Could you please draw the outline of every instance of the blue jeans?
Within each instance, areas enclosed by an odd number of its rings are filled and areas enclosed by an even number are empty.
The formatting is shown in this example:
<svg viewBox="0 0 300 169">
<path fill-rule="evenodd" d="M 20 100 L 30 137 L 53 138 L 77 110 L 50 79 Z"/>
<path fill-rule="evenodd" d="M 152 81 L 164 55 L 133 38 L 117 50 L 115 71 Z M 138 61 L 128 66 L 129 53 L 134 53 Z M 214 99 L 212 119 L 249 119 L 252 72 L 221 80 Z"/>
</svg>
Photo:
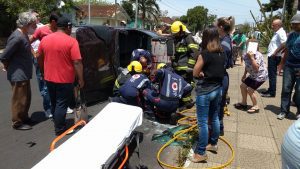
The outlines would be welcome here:
<svg viewBox="0 0 300 169">
<path fill-rule="evenodd" d="M 277 56 L 275 57 L 268 57 L 268 69 L 269 83 L 269 87 L 268 92 L 272 95 L 276 95 L 276 89 L 277 73 L 277 67 L 279 64 L 281 60 L 281 57 L 277 57 Z"/>
<path fill-rule="evenodd" d="M 212 145 L 216 145 L 217 144 L 220 132 L 220 125 L 218 116 L 220 108 L 220 101 L 222 94 L 222 87 L 220 87 L 205 95 L 198 95 L 196 98 L 197 114 L 197 118 L 199 133 L 199 141 L 195 151 L 195 153 L 202 155 L 204 155 L 206 150 L 206 147 L 208 143 L 208 119 L 210 119 L 212 127 L 211 139 L 211 143 Z"/>
<path fill-rule="evenodd" d="M 50 96 L 51 102 L 51 112 L 53 115 L 53 119 L 55 127 L 55 130 L 56 134 L 61 134 L 66 128 L 66 112 L 72 98 L 73 92 L 74 87 L 72 83 L 55 83 L 47 81 L 47 84 Z"/>
<path fill-rule="evenodd" d="M 219 119 L 220 123 L 220 131 L 223 131 L 224 129 L 223 119 L 224 117 L 224 108 L 226 104 L 226 96 L 228 91 L 229 85 L 229 77 L 227 72 L 225 72 L 225 75 L 222 82 L 222 97 L 220 103 Z"/>
<path fill-rule="evenodd" d="M 40 93 L 43 98 L 43 105 L 44 111 L 49 112 L 51 112 L 51 104 L 50 97 L 46 83 L 42 76 L 41 71 L 38 65 L 37 60 L 36 58 L 33 58 L 33 63 L 35 67 L 36 71 L 36 75 L 39 89 Z"/>
<path fill-rule="evenodd" d="M 292 91 L 294 86 L 295 86 L 295 92 L 294 96 L 295 98 L 295 102 L 297 107 L 298 113 L 300 110 L 300 68 L 294 68 L 290 67 L 287 65 L 285 65 L 283 75 L 283 82 L 281 96 L 281 112 L 284 113 L 289 113 L 291 96 Z"/>
</svg>

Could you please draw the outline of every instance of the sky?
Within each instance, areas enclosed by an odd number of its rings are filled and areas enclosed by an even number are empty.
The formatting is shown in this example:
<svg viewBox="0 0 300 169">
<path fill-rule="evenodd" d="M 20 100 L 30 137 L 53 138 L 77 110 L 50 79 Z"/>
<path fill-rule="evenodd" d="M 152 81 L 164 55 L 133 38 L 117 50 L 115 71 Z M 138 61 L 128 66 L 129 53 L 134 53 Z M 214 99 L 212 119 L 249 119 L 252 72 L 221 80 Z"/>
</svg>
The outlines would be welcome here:
<svg viewBox="0 0 300 169">
<path fill-rule="evenodd" d="M 159 0 L 157 1 L 162 11 L 163 10 L 167 10 L 168 12 L 168 16 L 172 17 L 173 16 L 179 16 L 186 15 L 187 11 L 187 10 L 199 5 L 203 6 L 208 9 L 210 14 L 214 14 L 218 17 L 230 16 L 234 16 L 236 21 L 236 24 L 242 24 L 246 22 L 253 23 L 254 21 L 250 13 L 250 9 L 254 14 L 254 16 L 260 18 L 259 6 L 257 2 L 257 0 Z M 270 2 L 270 0 L 261 0 L 262 3 L 266 3 Z M 116 1 L 114 0 L 107 0 L 105 1 L 113 3 Z M 122 0 L 116 0 L 119 4 Z"/>
</svg>

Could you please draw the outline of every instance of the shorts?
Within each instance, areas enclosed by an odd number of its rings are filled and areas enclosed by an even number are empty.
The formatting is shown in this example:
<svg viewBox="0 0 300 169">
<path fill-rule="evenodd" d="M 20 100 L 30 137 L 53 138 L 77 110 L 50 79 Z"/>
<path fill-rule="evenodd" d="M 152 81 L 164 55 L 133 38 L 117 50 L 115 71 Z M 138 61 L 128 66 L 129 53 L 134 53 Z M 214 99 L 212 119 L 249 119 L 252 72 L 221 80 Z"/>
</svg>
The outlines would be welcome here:
<svg viewBox="0 0 300 169">
<path fill-rule="evenodd" d="M 253 90 L 257 90 L 265 81 L 260 81 L 262 82 L 258 81 L 257 81 L 248 77 L 242 82 L 245 84 L 245 85 L 253 89 Z"/>
</svg>

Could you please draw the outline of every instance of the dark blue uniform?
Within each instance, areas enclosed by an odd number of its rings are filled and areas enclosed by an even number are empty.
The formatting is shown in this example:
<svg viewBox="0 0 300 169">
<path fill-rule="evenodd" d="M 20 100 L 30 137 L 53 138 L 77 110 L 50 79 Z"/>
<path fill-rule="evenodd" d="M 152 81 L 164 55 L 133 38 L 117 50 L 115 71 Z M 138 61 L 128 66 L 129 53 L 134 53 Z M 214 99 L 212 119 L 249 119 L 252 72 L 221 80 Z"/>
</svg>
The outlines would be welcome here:
<svg viewBox="0 0 300 169">
<path fill-rule="evenodd" d="M 192 86 L 188 83 L 180 76 L 175 73 L 170 69 L 168 68 L 164 68 L 166 69 L 159 69 L 153 81 L 153 82 L 157 82 L 160 84 L 160 88 L 159 93 L 153 90 L 148 89 L 144 90 L 144 96 L 146 100 L 147 106 L 151 106 L 149 107 L 155 106 L 157 109 L 157 111 L 162 111 L 159 113 L 165 113 L 170 114 L 176 112 L 177 109 L 179 105 L 179 99 L 180 99 L 191 92 L 192 90 Z"/>
<path fill-rule="evenodd" d="M 150 52 L 146 50 L 142 49 L 137 49 L 132 52 L 132 56 L 131 61 L 140 61 L 141 56 L 144 56 L 147 60 L 147 67 L 150 68 L 152 63 L 152 60 Z"/>
<path fill-rule="evenodd" d="M 122 85 L 130 78 L 131 78 L 131 74 L 130 73 L 127 69 L 123 69 L 115 81 L 115 83 L 113 89 L 113 96 L 120 96 L 120 94 L 119 90 Z"/>
<path fill-rule="evenodd" d="M 141 102 L 140 95 L 143 90 L 147 88 L 150 88 L 151 84 L 148 78 L 143 74 L 133 74 L 131 78 L 126 81 L 120 88 L 119 91 L 121 96 L 119 97 L 114 97 L 112 101 L 137 106 L 142 106 Z"/>
</svg>

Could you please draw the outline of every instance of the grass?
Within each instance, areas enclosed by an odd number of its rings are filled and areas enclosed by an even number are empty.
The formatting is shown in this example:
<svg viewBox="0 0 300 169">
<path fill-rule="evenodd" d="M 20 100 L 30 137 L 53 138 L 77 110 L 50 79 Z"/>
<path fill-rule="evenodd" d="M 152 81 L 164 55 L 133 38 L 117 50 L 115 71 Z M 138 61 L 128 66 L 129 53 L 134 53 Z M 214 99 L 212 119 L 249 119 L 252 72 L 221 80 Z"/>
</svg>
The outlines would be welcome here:
<svg viewBox="0 0 300 169">
<path fill-rule="evenodd" d="M 185 144 L 179 149 L 177 161 L 176 161 L 179 166 L 182 167 L 185 163 L 187 159 L 190 149 L 191 149 L 198 138 L 198 130 L 194 130 L 192 131 L 188 133 L 187 133 L 189 137 L 189 139 L 185 141 Z"/>
</svg>

